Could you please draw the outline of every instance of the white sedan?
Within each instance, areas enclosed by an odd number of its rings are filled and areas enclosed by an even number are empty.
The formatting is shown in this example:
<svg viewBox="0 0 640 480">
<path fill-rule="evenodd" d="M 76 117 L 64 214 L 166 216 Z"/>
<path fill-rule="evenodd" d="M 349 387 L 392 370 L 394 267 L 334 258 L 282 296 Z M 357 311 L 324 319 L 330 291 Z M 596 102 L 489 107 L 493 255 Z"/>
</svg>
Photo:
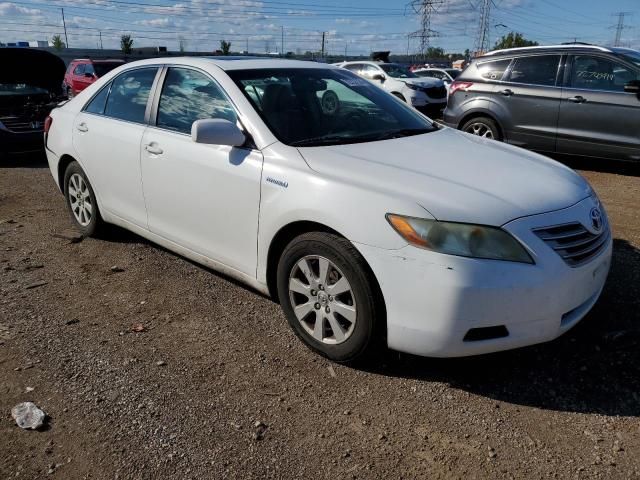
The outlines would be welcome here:
<svg viewBox="0 0 640 480">
<path fill-rule="evenodd" d="M 106 223 L 117 224 L 197 262 L 213 268 L 278 299 L 294 332 L 312 349 L 338 362 L 369 358 L 380 346 L 426 356 L 461 356 L 514 348 L 554 339 L 575 325 L 593 307 L 604 285 L 610 265 L 612 238 L 604 209 L 586 181 L 570 169 L 537 154 L 439 126 L 404 103 L 344 69 L 310 62 L 225 57 L 152 59 L 130 63 L 111 72 L 53 112 L 46 122 L 45 142 L 51 172 L 63 194 L 75 226 L 86 236 L 97 235 Z"/>
</svg>

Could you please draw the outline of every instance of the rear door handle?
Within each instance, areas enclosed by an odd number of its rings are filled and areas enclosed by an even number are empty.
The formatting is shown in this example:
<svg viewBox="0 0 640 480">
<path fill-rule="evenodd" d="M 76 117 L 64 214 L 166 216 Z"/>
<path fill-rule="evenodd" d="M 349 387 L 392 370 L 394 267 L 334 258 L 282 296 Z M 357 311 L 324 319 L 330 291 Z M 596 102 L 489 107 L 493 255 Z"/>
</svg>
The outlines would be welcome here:
<svg viewBox="0 0 640 480">
<path fill-rule="evenodd" d="M 83 122 L 77 125 L 77 130 L 81 132 L 87 132 L 88 130 L 88 129 L 87 125 Z"/>
<path fill-rule="evenodd" d="M 163 153 L 163 150 L 154 142 L 151 143 L 146 145 L 145 146 L 145 150 L 150 153 L 155 155 L 159 155 Z"/>
<path fill-rule="evenodd" d="M 499 92 L 505 96 L 509 96 L 513 95 L 514 92 L 510 89 L 505 89 Z"/>
<path fill-rule="evenodd" d="M 575 96 L 567 98 L 568 101 L 575 103 L 584 103 L 587 101 L 584 97 L 577 95 L 579 96 Z"/>
</svg>

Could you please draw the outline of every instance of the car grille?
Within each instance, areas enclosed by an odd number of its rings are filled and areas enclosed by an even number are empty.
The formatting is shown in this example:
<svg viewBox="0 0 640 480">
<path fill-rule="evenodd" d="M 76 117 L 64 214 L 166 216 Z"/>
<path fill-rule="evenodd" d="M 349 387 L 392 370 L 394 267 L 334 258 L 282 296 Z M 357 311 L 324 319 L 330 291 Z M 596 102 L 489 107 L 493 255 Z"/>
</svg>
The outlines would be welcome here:
<svg viewBox="0 0 640 480">
<path fill-rule="evenodd" d="M 424 88 L 424 91 L 430 98 L 435 99 L 441 99 L 446 97 L 447 93 L 446 87 L 442 86 L 438 87 L 434 87 Z"/>
<path fill-rule="evenodd" d="M 4 126 L 4 128 L 12 132 L 18 133 L 29 132 L 35 132 L 43 130 L 43 122 L 38 122 L 26 121 L 17 117 L 8 116 L 4 117 L 0 117 L 0 124 Z"/>
<path fill-rule="evenodd" d="M 606 220 L 604 220 L 601 233 L 596 234 L 592 233 L 586 229 L 583 225 L 577 222 L 533 230 L 533 232 L 556 252 L 570 267 L 576 267 L 585 264 L 598 255 L 606 246 L 610 236 L 610 232 Z"/>
</svg>

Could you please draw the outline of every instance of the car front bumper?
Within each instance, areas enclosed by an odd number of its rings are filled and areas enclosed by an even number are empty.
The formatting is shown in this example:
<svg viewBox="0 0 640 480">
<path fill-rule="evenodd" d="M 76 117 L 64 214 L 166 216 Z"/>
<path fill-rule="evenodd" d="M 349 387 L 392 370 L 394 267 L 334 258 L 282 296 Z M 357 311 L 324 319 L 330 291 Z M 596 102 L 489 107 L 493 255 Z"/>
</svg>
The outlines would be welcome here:
<svg viewBox="0 0 640 480">
<path fill-rule="evenodd" d="M 387 344 L 392 349 L 418 355 L 438 357 L 466 356 L 516 348 L 552 340 L 566 332 L 588 313 L 601 294 L 609 269 L 612 250 L 611 235 L 598 255 L 576 269 L 568 266 L 561 257 L 533 233 L 531 229 L 563 224 L 584 217 L 584 211 L 593 200 L 587 199 L 572 207 L 559 211 L 515 220 L 502 227 L 528 246 L 536 264 L 476 259 L 439 254 L 409 246 L 396 250 L 387 250 L 360 244 L 355 244 L 368 262 L 380 284 L 387 310 Z M 480 340 L 464 340 L 470 330 L 500 327 L 506 328 L 506 336 Z M 475 330 L 482 333 L 495 330 Z"/>
</svg>

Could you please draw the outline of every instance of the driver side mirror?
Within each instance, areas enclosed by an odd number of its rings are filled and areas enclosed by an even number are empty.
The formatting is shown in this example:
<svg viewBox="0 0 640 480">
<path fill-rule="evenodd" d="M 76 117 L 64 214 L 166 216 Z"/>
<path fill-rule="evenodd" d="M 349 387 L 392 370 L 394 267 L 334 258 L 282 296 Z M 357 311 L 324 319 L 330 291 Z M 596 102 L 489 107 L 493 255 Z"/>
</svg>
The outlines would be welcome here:
<svg viewBox="0 0 640 480">
<path fill-rule="evenodd" d="M 634 93 L 640 97 L 640 80 L 633 80 L 624 85 L 624 91 L 627 93 Z"/>
<path fill-rule="evenodd" d="M 225 145 L 235 147 L 242 146 L 246 140 L 244 133 L 240 130 L 236 124 L 224 119 L 201 119 L 194 122 L 191 129 L 191 137 L 194 142 L 204 144 Z"/>
<path fill-rule="evenodd" d="M 382 82 L 384 82 L 386 78 L 384 74 L 378 73 L 377 73 L 372 76 L 373 81 L 374 80 L 378 80 Z"/>
</svg>

